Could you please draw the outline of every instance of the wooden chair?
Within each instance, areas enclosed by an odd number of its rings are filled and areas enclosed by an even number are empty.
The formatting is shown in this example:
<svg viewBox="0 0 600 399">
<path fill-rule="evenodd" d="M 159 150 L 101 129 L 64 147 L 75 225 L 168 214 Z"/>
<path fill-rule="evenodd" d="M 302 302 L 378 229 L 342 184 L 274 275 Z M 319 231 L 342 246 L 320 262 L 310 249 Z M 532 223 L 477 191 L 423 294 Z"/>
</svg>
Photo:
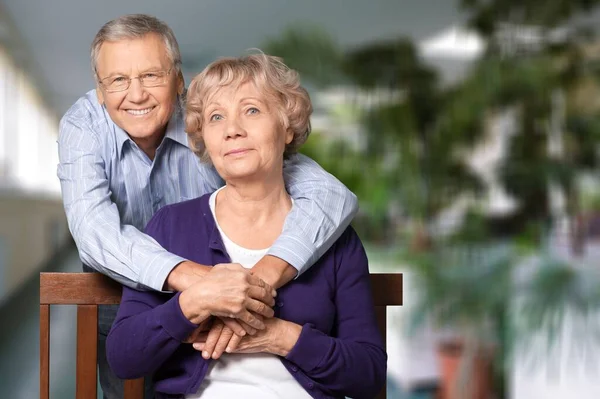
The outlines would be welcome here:
<svg viewBox="0 0 600 399">
<path fill-rule="evenodd" d="M 99 273 L 40 273 L 40 399 L 49 399 L 49 354 L 50 324 L 50 305 L 77 305 L 76 399 L 88 399 L 97 397 L 97 327 L 98 305 L 118 304 L 121 297 L 121 286 L 113 280 Z M 372 274 L 371 278 L 377 317 L 380 329 L 385 339 L 386 329 L 386 306 L 402 305 L 402 274 Z M 125 399 L 143 399 L 143 379 L 125 381 Z M 377 398 L 385 399 L 385 388 Z"/>
</svg>

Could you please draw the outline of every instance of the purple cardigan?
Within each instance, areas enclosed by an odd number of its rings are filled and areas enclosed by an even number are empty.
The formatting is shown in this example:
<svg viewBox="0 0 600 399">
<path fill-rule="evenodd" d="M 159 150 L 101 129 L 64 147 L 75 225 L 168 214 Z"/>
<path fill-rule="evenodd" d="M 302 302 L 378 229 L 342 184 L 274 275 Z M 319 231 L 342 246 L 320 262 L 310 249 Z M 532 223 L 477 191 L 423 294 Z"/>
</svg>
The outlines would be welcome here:
<svg viewBox="0 0 600 399">
<path fill-rule="evenodd" d="M 372 398 L 382 389 L 386 377 L 387 357 L 376 322 L 366 254 L 356 232 L 350 226 L 322 258 L 302 275 L 278 290 L 274 316 L 302 325 L 302 331 L 296 344 L 281 363 L 313 398 Z M 155 292 L 141 292 L 123 286 L 122 302 L 107 341 L 107 358 L 112 369 L 119 378 L 131 379 L 153 374 L 156 392 L 160 398 L 178 398 L 197 391 L 206 373 L 210 360 L 206 360 L 189 344 L 182 343 L 197 326 L 185 318 L 178 304 L 178 295 Z M 209 194 L 200 198 L 163 207 L 148 224 L 146 232 L 157 240 L 168 251 L 201 264 L 213 265 L 230 262 L 209 206 Z"/>
</svg>

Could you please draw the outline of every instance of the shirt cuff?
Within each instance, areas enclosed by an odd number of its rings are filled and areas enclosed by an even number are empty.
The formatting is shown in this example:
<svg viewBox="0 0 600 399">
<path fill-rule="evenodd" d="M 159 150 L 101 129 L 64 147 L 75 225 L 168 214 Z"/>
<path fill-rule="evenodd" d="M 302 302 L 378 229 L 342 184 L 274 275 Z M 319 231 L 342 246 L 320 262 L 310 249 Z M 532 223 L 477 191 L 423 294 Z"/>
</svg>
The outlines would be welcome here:
<svg viewBox="0 0 600 399">
<path fill-rule="evenodd" d="M 162 251 L 152 259 L 147 266 L 142 268 L 140 276 L 140 283 L 157 291 L 162 292 L 168 292 L 163 290 L 164 285 L 170 272 L 180 263 L 186 261 L 186 259 L 170 253 L 166 251 Z"/>
<path fill-rule="evenodd" d="M 310 372 L 319 366 L 327 355 L 328 357 L 332 347 L 332 338 L 316 329 L 310 324 L 304 324 L 299 338 L 294 346 L 285 358 L 295 364 L 306 372 Z"/>
<path fill-rule="evenodd" d="M 315 245 L 311 241 L 300 235 L 292 234 L 285 234 L 280 236 L 270 249 L 267 254 L 282 259 L 298 270 L 296 278 L 309 268 L 319 259 Z"/>
<path fill-rule="evenodd" d="M 168 334 L 176 340 L 183 342 L 198 326 L 187 319 L 183 313 L 179 304 L 179 296 L 182 294 L 179 292 L 164 304 L 155 308 L 155 313 L 157 321 Z"/>
</svg>

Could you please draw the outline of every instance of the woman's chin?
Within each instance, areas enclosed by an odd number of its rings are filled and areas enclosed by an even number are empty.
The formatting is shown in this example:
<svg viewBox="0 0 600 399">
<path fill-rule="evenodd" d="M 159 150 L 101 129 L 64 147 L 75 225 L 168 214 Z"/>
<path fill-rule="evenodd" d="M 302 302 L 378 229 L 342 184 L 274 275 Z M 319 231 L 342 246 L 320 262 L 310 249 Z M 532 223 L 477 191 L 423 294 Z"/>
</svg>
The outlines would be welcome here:
<svg viewBox="0 0 600 399">
<path fill-rule="evenodd" d="M 255 177 L 259 176 L 258 170 L 254 168 L 252 169 L 234 168 L 232 169 L 228 169 L 225 174 L 221 174 L 225 181 L 237 180 L 249 180 Z"/>
<path fill-rule="evenodd" d="M 218 167 L 217 170 L 224 180 L 239 179 L 249 178 L 255 176 L 263 175 L 264 173 L 258 165 L 254 162 L 245 162 L 241 160 L 237 160 L 234 162 L 228 162 L 222 166 L 223 173 L 222 174 Z"/>
</svg>

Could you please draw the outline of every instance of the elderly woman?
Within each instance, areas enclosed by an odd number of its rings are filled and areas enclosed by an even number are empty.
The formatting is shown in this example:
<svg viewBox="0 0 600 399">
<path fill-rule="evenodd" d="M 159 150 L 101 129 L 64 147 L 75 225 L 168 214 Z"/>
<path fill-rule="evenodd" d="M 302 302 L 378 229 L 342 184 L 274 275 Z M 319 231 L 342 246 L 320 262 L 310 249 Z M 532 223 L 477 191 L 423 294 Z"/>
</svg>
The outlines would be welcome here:
<svg viewBox="0 0 600 399">
<path fill-rule="evenodd" d="M 218 360 L 204 358 L 199 351 L 204 348 L 205 332 L 214 316 L 227 316 L 218 309 L 221 300 L 235 300 L 237 293 L 226 291 L 212 273 L 183 292 L 172 295 L 153 292 L 140 292 L 124 287 L 122 303 L 107 342 L 107 356 L 112 369 L 120 378 L 134 378 L 154 374 L 155 388 L 159 396 L 193 398 L 343 398 L 373 398 L 383 386 L 386 374 L 386 355 L 376 323 L 369 282 L 368 262 L 361 242 L 352 228 L 348 228 L 326 254 L 311 269 L 278 291 L 273 316 L 262 319 L 265 328 L 242 338 L 236 348 L 231 348 Z M 169 251 L 202 264 L 238 263 L 249 269 L 265 254 L 281 232 L 293 202 L 285 189 L 283 175 L 284 159 L 293 156 L 307 138 L 310 130 L 309 118 L 312 108 L 307 92 L 300 86 L 298 76 L 277 58 L 259 54 L 238 58 L 228 58 L 214 62 L 192 81 L 187 96 L 186 129 L 198 155 L 207 162 L 212 162 L 227 184 L 212 194 L 162 208 L 148 224 L 146 231 Z M 255 311 L 265 313 L 258 303 Z"/>
</svg>

